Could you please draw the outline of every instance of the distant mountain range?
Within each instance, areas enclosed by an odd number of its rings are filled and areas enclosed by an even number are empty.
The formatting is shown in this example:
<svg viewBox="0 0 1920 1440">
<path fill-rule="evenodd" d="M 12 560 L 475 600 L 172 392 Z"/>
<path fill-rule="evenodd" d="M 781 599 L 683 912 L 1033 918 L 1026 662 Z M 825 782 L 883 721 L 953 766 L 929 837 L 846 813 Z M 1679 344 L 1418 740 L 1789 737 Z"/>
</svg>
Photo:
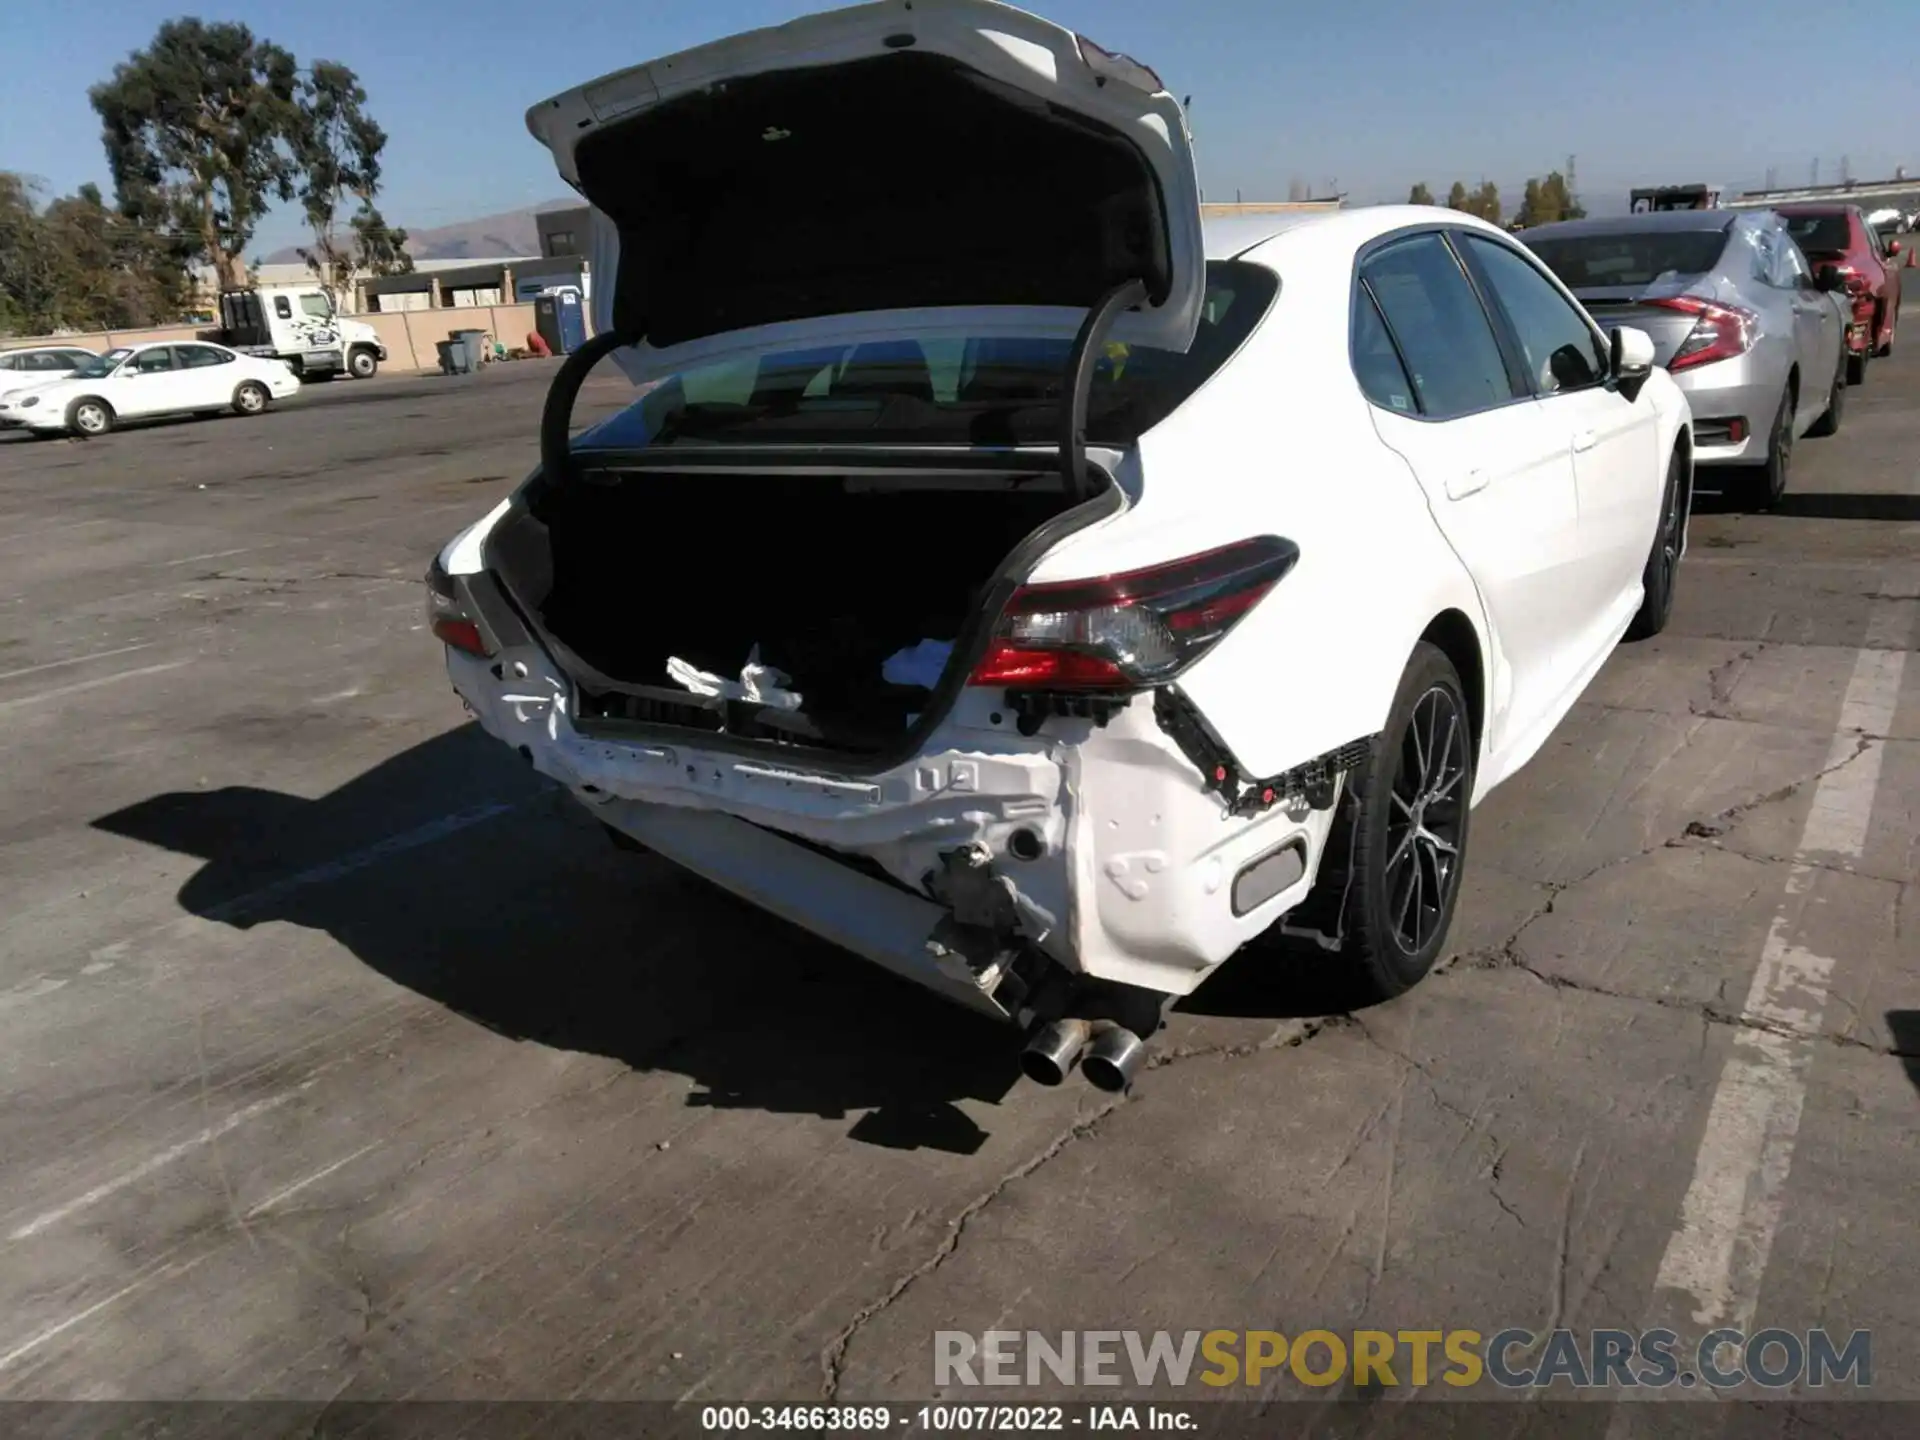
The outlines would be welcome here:
<svg viewBox="0 0 1920 1440">
<path fill-rule="evenodd" d="M 410 231 L 407 249 L 414 260 L 487 259 L 504 256 L 530 256 L 539 254 L 538 228 L 534 219 L 538 214 L 579 204 L 577 199 L 560 198 L 531 206 L 438 227 Z M 265 264 L 298 263 L 301 258 L 298 246 L 289 246 L 261 257 Z"/>
</svg>

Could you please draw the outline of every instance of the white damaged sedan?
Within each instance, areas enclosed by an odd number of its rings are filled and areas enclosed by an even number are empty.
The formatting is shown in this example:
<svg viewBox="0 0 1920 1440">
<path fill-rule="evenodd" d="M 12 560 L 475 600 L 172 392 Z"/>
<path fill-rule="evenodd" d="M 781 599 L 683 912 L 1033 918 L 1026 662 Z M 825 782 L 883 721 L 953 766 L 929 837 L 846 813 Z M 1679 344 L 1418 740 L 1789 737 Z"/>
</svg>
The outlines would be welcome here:
<svg viewBox="0 0 1920 1440">
<path fill-rule="evenodd" d="M 1404 991 L 1441 955 L 1461 884 L 1472 807 L 1534 755 L 1619 642 L 1664 627 L 1684 546 L 1692 483 L 1690 415 L 1642 332 L 1599 329 L 1550 275 L 1500 230 L 1453 211 L 1399 207 L 1203 224 L 1184 112 L 1151 71 L 1036 17 L 984 0 L 888 0 L 756 32 L 610 76 L 534 107 L 528 123 L 596 213 L 597 339 L 562 368 L 542 423 L 542 465 L 514 496 L 445 547 L 429 573 L 431 616 L 456 689 L 486 730 L 571 791 L 613 832 L 943 995 L 1022 1027 L 1026 1073 L 1056 1084 L 1076 1066 L 1103 1089 L 1130 1084 L 1164 1008 L 1261 935 L 1284 930 L 1374 998 Z M 568 442 L 569 412 L 587 368 L 609 354 L 645 391 L 629 409 Z"/>
</svg>

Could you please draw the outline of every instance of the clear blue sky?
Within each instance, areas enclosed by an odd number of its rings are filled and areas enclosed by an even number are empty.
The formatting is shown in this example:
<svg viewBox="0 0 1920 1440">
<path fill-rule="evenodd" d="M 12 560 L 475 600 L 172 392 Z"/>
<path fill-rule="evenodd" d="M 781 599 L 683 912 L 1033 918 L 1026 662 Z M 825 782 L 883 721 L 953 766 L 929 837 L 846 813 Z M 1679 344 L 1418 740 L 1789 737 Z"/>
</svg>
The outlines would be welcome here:
<svg viewBox="0 0 1920 1440">
<path fill-rule="evenodd" d="M 1577 155 L 1579 185 L 1591 209 L 1620 209 L 1631 184 L 1697 180 L 1757 186 L 1774 166 L 1782 184 L 1804 182 L 1817 155 L 1823 180 L 1837 180 L 1843 154 L 1856 178 L 1882 178 L 1901 162 L 1920 173 L 1920 135 L 1902 122 L 1911 108 L 1877 109 L 1863 99 L 1863 70 L 1889 81 L 1912 75 L 1920 31 L 1888 4 L 1789 5 L 1782 0 L 1620 0 L 1574 4 L 1548 0 L 1029 0 L 1031 8 L 1153 66 L 1176 94 L 1190 95 L 1208 198 L 1285 199 L 1290 181 L 1337 182 L 1358 200 L 1402 198 L 1411 182 L 1494 179 L 1512 206 L 1511 186 Z M 798 0 L 82 0 L 0 0 L 0 167 L 43 177 L 54 194 L 107 176 L 87 90 L 173 14 L 242 20 L 301 59 L 338 59 L 358 70 L 389 136 L 383 206 L 391 221 L 424 229 L 566 194 L 521 120 L 530 103 L 615 68 L 821 7 Z M 294 217 L 276 213 L 257 232 L 255 254 L 300 238 Z M 1869 55 L 1857 46 L 1877 34 L 1887 45 Z"/>
</svg>

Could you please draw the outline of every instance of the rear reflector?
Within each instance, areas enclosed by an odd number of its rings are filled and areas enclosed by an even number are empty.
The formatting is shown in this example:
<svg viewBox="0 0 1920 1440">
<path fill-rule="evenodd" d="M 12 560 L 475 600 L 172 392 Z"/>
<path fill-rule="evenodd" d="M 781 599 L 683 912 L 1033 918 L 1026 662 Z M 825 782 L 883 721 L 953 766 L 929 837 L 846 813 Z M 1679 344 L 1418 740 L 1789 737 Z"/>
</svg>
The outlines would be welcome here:
<svg viewBox="0 0 1920 1440">
<path fill-rule="evenodd" d="M 472 620 L 451 616 L 442 615 L 434 618 L 430 623 L 431 632 L 448 645 L 482 659 L 490 657 L 490 652 L 476 625 Z"/>
<path fill-rule="evenodd" d="M 1244 866 L 1234 879 L 1231 889 L 1231 906 L 1235 916 L 1243 916 L 1274 898 L 1296 883 L 1306 872 L 1306 854 L 1304 844 L 1297 838 Z"/>
<path fill-rule="evenodd" d="M 1134 690 L 1169 681 L 1208 651 L 1292 568 L 1300 553 L 1292 542 L 1272 536 L 1251 539 L 1164 565 L 1101 578 L 1020 587 L 1007 602 L 989 649 L 968 680 L 970 685 L 1053 690 Z"/>
</svg>

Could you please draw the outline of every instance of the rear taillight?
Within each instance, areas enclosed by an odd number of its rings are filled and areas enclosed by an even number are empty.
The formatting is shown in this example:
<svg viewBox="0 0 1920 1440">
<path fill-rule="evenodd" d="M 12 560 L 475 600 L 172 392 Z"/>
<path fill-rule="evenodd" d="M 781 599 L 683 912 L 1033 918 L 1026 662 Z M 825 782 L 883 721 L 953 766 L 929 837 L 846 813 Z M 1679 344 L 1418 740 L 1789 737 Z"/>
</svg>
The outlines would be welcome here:
<svg viewBox="0 0 1920 1440">
<path fill-rule="evenodd" d="M 492 653 L 475 620 L 461 604 L 451 578 L 436 557 L 426 576 L 428 625 L 431 632 L 445 644 L 479 658 L 490 658 Z"/>
<path fill-rule="evenodd" d="M 1294 566 L 1300 552 L 1291 541 L 1261 536 L 1157 567 L 1102 578 L 1020 587 L 1004 607 L 988 651 L 969 677 L 969 685 L 1051 690 L 1129 690 L 1165 683 L 1198 660 Z"/>
<path fill-rule="evenodd" d="M 1643 301 L 1646 305 L 1694 316 L 1695 323 L 1667 365 L 1668 371 L 1679 371 L 1748 353 L 1753 343 L 1757 318 L 1752 312 L 1739 307 L 1723 305 L 1687 297 Z"/>
</svg>

